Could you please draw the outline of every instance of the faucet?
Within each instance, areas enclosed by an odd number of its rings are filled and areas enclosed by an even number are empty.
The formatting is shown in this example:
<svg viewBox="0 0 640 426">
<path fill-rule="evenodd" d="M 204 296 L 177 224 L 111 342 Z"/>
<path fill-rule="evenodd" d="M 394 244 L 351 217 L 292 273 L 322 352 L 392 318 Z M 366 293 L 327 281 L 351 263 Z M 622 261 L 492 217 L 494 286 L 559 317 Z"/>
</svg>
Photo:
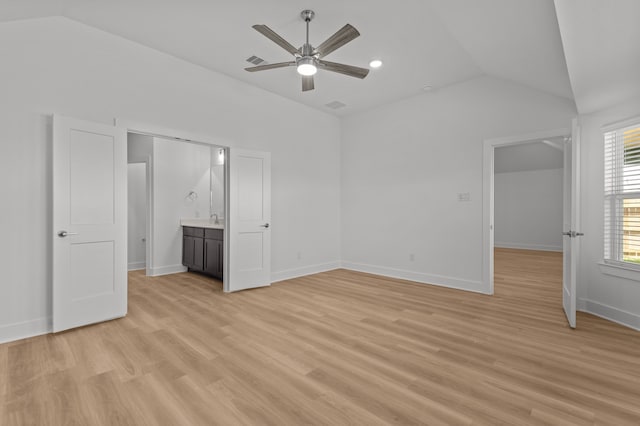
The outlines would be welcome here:
<svg viewBox="0 0 640 426">
<path fill-rule="evenodd" d="M 219 220 L 218 215 L 217 213 L 212 213 L 210 216 L 210 218 L 215 218 L 214 220 L 214 224 L 219 224 Z"/>
</svg>

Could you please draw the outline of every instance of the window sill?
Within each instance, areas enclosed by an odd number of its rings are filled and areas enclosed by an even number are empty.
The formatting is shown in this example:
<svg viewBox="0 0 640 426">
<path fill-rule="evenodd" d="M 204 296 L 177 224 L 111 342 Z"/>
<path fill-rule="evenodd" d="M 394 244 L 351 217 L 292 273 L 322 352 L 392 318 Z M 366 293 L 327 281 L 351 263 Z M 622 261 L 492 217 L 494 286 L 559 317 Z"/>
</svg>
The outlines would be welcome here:
<svg viewBox="0 0 640 426">
<path fill-rule="evenodd" d="M 598 263 L 599 268 L 602 273 L 608 275 L 635 281 L 640 281 L 640 269 L 635 268 L 622 265 L 607 263 L 603 261 Z"/>
</svg>

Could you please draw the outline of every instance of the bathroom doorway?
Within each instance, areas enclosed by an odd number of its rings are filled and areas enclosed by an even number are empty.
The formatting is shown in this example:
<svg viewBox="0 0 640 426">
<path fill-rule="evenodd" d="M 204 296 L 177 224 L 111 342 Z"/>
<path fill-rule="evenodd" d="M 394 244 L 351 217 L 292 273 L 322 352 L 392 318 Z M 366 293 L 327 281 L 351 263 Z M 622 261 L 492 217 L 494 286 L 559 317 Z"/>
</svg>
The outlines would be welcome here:
<svg viewBox="0 0 640 426">
<path fill-rule="evenodd" d="M 129 175 L 128 209 L 130 219 L 128 232 L 129 270 L 142 269 L 143 253 L 147 276 L 156 276 L 193 271 L 207 273 L 206 269 L 194 267 L 191 261 L 185 260 L 185 244 L 193 244 L 192 237 L 189 233 L 192 228 L 216 229 L 219 256 L 216 256 L 218 273 L 209 277 L 217 278 L 222 289 L 224 257 L 224 247 L 223 243 L 226 205 L 225 166 L 226 149 L 220 146 L 155 135 L 129 132 L 127 136 Z M 193 256 L 192 247 L 187 250 L 189 255 Z M 147 178 L 142 184 L 142 175 Z"/>
</svg>

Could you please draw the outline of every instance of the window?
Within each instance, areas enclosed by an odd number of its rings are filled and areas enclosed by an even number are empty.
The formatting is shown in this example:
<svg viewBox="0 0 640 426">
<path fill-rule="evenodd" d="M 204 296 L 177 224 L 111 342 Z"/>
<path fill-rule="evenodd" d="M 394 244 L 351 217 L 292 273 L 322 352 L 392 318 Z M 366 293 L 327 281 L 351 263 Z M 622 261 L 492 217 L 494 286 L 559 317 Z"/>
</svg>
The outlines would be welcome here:
<svg viewBox="0 0 640 426">
<path fill-rule="evenodd" d="M 605 153 L 604 157 L 605 163 L 605 230 L 604 237 L 605 245 L 604 249 L 606 262 L 632 266 L 636 265 L 640 270 L 640 119 L 633 125 L 605 130 L 604 137 Z"/>
</svg>

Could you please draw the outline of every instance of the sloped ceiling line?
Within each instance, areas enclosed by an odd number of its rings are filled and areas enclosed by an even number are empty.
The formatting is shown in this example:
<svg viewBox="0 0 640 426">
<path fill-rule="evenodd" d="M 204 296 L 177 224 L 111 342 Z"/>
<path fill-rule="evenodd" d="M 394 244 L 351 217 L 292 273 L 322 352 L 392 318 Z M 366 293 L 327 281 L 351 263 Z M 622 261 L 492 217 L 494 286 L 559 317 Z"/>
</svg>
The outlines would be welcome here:
<svg viewBox="0 0 640 426">
<path fill-rule="evenodd" d="M 244 71 L 247 56 L 256 55 L 270 62 L 288 59 L 284 51 L 252 30 L 251 25 L 259 23 L 266 24 L 295 45 L 304 38 L 304 26 L 299 16 L 301 6 L 297 0 L 246 0 L 242 2 L 203 2 L 199 0 L 161 0 L 151 3 L 147 0 L 114 0 L 107 2 L 91 0 L 32 0 L 0 3 L 0 21 L 60 15 L 113 34 L 338 116 L 349 114 L 424 93 L 423 86 L 438 88 L 460 83 L 484 74 L 518 83 L 557 96 L 573 99 L 553 0 L 404 0 L 400 2 L 369 2 L 365 0 L 314 0 L 304 6 L 315 10 L 316 15 L 311 28 L 312 39 L 319 43 L 347 23 L 354 25 L 362 35 L 331 54 L 330 60 L 365 67 L 372 58 L 381 58 L 385 64 L 362 80 L 326 72 L 317 74 L 316 90 L 302 94 L 295 68 L 252 73 Z M 348 106 L 336 110 L 328 109 L 325 105 L 336 100 Z"/>
</svg>

